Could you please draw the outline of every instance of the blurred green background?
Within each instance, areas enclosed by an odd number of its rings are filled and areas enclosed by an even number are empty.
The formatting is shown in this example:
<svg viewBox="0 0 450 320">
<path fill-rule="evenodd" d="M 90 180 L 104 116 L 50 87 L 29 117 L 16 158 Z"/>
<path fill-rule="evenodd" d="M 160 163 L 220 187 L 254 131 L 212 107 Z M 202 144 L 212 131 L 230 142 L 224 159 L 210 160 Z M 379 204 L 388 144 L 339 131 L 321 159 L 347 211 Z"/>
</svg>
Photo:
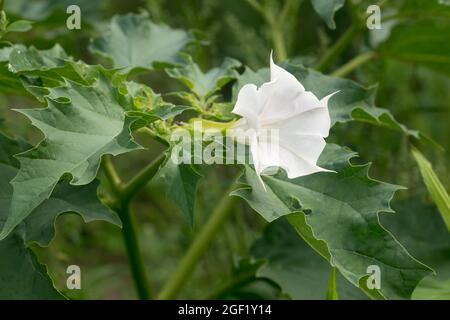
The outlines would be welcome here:
<svg viewBox="0 0 450 320">
<path fill-rule="evenodd" d="M 274 48 L 269 27 L 259 13 L 245 0 L 172 0 L 168 1 L 148 0 L 109 1 L 75 0 L 48 1 L 6 0 L 5 9 L 11 21 L 21 18 L 35 21 L 31 32 L 9 35 L 7 40 L 46 49 L 58 42 L 72 56 L 90 63 L 105 62 L 95 57 L 87 50 L 89 39 L 102 33 L 111 17 L 116 14 L 147 11 L 152 20 L 173 27 L 193 30 L 205 43 L 190 49 L 195 61 L 205 70 L 220 64 L 225 57 L 232 57 L 255 70 L 267 66 L 270 51 Z M 49 271 L 56 281 L 55 286 L 72 299 L 131 299 L 136 298 L 120 230 L 114 226 L 99 222 L 85 224 L 77 215 L 64 215 L 58 219 L 56 237 L 48 248 L 35 247 L 40 260 L 48 265 Z M 377 105 L 390 110 L 399 122 L 424 133 L 446 149 L 450 146 L 450 77 L 417 65 L 386 59 L 374 59 L 347 76 L 364 85 L 378 84 Z M 223 195 L 233 175 L 229 169 L 211 167 L 197 190 L 196 224 L 193 231 L 175 205 L 165 198 L 158 186 L 151 183 L 136 199 L 133 204 L 139 227 L 141 246 L 153 287 L 158 290 L 174 270 L 198 228 Z M 398 199 L 416 196 L 427 202 L 429 199 L 418 169 L 410 153 L 406 139 L 401 133 L 358 123 L 338 124 L 330 141 L 345 145 L 360 153 L 362 162 L 373 161 L 371 175 L 377 179 L 409 187 L 397 195 Z M 252 244 L 264 228 L 265 222 L 242 202 L 231 220 L 226 224 L 181 294 L 182 298 L 201 298 L 232 275 L 240 258 L 247 257 Z M 298 1 L 290 10 L 282 26 L 289 59 L 311 66 L 342 35 L 351 23 L 352 15 L 365 9 L 372 1 L 354 1 L 336 13 L 336 30 L 330 30 L 313 9 L 309 1 Z M 28 107 L 38 105 L 35 100 L 4 93 L 0 94 L 0 115 L 9 131 L 33 143 L 38 142 L 43 136 L 24 118 L 9 109 L 16 107 Z M 118 170 L 124 177 L 130 177 L 153 158 L 162 147 L 137 136 L 137 140 L 149 149 L 116 159 Z M 444 185 L 449 186 L 449 153 L 425 144 L 424 151 Z M 245 297 L 268 298 L 280 297 L 280 290 L 275 286 L 262 281 L 241 288 L 225 297 Z M 371 47 L 380 33 L 364 32 L 340 55 L 332 69 Z M 140 81 L 149 85 L 157 92 L 172 92 L 180 87 L 162 71 L 137 75 Z M 80 265 L 82 272 L 82 290 L 68 291 L 65 286 L 66 267 L 71 264 Z M 70 4 L 78 4 L 82 12 L 82 30 L 67 31 L 65 8 Z M 385 1 L 383 10 L 394 10 L 401 5 L 402 1 Z M 283 0 L 265 2 L 274 11 L 281 10 Z M 230 94 L 232 86 L 227 86 L 224 94 Z"/>
</svg>

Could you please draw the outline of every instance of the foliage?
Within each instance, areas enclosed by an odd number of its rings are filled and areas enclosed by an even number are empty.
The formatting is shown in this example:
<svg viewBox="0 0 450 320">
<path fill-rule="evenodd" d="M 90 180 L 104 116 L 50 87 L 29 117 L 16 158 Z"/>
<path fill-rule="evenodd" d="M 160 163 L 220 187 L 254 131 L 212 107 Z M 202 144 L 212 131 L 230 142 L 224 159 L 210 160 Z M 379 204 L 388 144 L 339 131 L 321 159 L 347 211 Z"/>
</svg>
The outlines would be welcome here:
<svg viewBox="0 0 450 320">
<path fill-rule="evenodd" d="M 131 298 L 132 278 L 139 298 L 186 298 L 397 299 L 449 299 L 449 235 L 448 156 L 443 150 L 449 146 L 448 114 L 450 6 L 435 0 L 398 1 L 394 4 L 382 3 L 384 32 L 365 29 L 367 1 L 276 1 L 272 0 L 194 1 L 87 1 L 7 1 L 0 15 L 0 175 L 0 257 L 0 299 Z M 186 129 L 194 140 L 211 128 L 222 133 L 239 119 L 231 111 L 241 87 L 250 82 L 259 86 L 270 79 L 266 66 L 272 48 L 277 62 L 320 99 L 336 91 L 329 104 L 332 131 L 317 165 L 330 170 L 289 180 L 282 169 L 274 175 L 259 177 L 251 164 L 212 165 L 208 163 L 178 164 L 173 162 L 181 143 L 171 138 L 178 129 Z M 92 284 L 118 274 L 125 289 L 121 295 L 105 284 L 76 292 L 65 289 L 65 267 L 78 259 Z M 83 12 L 82 31 L 65 29 L 66 6 L 77 3 Z M 368 287 L 368 266 L 378 265 L 383 279 L 380 289 Z M 86 224 L 63 213 L 77 213 Z M 129 257 L 130 273 L 124 271 L 125 257 Z M 201 146 L 209 148 L 215 143 L 206 139 Z M 192 123 L 201 119 L 202 132 Z"/>
</svg>

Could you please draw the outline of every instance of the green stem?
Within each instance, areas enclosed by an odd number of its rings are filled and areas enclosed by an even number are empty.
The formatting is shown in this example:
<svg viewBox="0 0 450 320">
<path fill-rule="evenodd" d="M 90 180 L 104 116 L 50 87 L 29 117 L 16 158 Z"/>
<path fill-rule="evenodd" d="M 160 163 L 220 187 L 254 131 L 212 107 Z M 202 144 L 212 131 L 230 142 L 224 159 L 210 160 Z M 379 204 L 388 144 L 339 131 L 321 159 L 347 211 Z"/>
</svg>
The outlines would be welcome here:
<svg viewBox="0 0 450 320">
<path fill-rule="evenodd" d="M 287 0 L 277 20 L 275 17 L 275 15 L 261 5 L 258 1 L 254 0 L 246 0 L 246 2 L 252 6 L 263 18 L 266 22 L 270 30 L 270 33 L 272 38 L 273 44 L 277 58 L 282 61 L 287 59 L 287 52 L 286 45 L 283 32 L 283 23 L 285 19 L 291 4 L 291 0 Z"/>
<path fill-rule="evenodd" d="M 241 287 L 256 280 L 255 272 L 256 271 L 252 270 L 251 271 L 244 273 L 241 274 L 217 287 L 209 294 L 204 298 L 201 300 L 212 300 L 217 299 L 224 295 L 225 293 L 237 288 Z"/>
<path fill-rule="evenodd" d="M 112 160 L 112 156 L 108 154 L 103 157 L 103 161 L 101 162 L 103 170 L 110 184 L 111 188 L 117 197 L 118 196 L 119 196 L 121 192 L 122 186 L 122 182 L 115 169 Z"/>
<path fill-rule="evenodd" d="M 217 233 L 231 214 L 237 201 L 237 197 L 228 196 L 229 193 L 236 188 L 236 184 L 233 183 L 226 195 L 221 201 L 211 215 L 206 223 L 199 232 L 181 261 L 173 275 L 168 281 L 162 289 L 158 297 L 161 300 L 175 299 L 181 288 L 189 279 L 196 266 L 205 252 L 206 252 Z"/>
<path fill-rule="evenodd" d="M 331 73 L 332 76 L 341 77 L 346 75 L 361 65 L 374 58 L 375 58 L 375 53 L 373 52 L 368 52 L 357 56 L 346 63 Z"/>
<path fill-rule="evenodd" d="M 138 241 L 135 223 L 133 217 L 130 212 L 130 207 L 128 202 L 124 202 L 118 212 L 122 222 L 122 232 L 127 251 L 131 271 L 137 291 L 139 298 L 143 300 L 147 300 L 151 298 L 151 292 L 144 262 L 140 253 L 140 249 Z"/>
<path fill-rule="evenodd" d="M 328 286 L 327 296 L 327 300 L 339 300 L 338 295 L 336 281 L 336 270 L 338 270 L 334 267 L 332 267 L 330 273 L 329 281 Z"/>
<path fill-rule="evenodd" d="M 337 58 L 343 51 L 351 42 L 356 35 L 360 32 L 361 28 L 360 24 L 354 24 L 349 27 L 346 31 L 337 41 L 332 48 L 331 47 L 316 65 L 315 69 L 322 72 L 326 71 L 335 61 Z"/>
<path fill-rule="evenodd" d="M 147 184 L 150 179 L 154 176 L 165 159 L 165 154 L 163 153 L 152 162 L 139 173 L 130 181 L 125 185 L 121 193 L 121 198 L 123 201 L 127 201 L 131 199 L 139 190 Z"/>
<path fill-rule="evenodd" d="M 287 51 L 283 33 L 281 26 L 271 26 L 272 32 L 272 37 L 276 54 L 278 59 L 281 61 L 283 61 L 287 59 Z"/>
</svg>

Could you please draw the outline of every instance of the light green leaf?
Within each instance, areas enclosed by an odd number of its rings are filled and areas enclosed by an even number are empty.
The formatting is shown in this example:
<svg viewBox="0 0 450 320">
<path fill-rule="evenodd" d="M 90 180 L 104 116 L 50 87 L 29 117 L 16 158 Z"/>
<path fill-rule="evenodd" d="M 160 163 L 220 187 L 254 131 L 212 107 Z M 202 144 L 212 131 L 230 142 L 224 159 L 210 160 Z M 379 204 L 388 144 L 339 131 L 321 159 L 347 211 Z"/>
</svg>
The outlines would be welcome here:
<svg viewBox="0 0 450 320">
<path fill-rule="evenodd" d="M 344 6 L 345 2 L 345 0 L 311 0 L 312 5 L 314 9 L 325 22 L 330 29 L 335 29 L 336 25 L 334 20 L 334 16 L 337 11 Z"/>
<path fill-rule="evenodd" d="M 267 262 L 261 266 L 255 275 L 261 278 L 267 278 L 278 284 L 281 288 L 283 293 L 296 300 L 300 300 L 325 299 L 327 292 L 327 284 L 330 268 L 329 263 L 306 244 L 304 240 L 300 238 L 290 224 L 284 219 L 278 219 L 267 226 L 262 235 L 252 246 L 251 251 L 251 255 L 258 259 L 263 259 Z M 363 292 L 351 284 L 338 273 L 337 275 L 337 291 L 341 299 L 367 299 Z"/>
<path fill-rule="evenodd" d="M 211 69 L 204 73 L 197 64 L 193 62 L 191 56 L 185 54 L 183 56 L 185 63 L 183 66 L 165 70 L 170 76 L 183 82 L 192 92 L 196 94 L 198 98 L 207 98 L 226 84 L 232 80 L 237 78 L 238 74 L 236 70 L 241 64 L 239 61 L 229 58 L 225 59 L 221 66 Z"/>
<path fill-rule="evenodd" d="M 450 24 L 448 19 L 443 20 L 435 19 L 412 19 L 398 24 L 393 29 L 388 39 L 380 45 L 378 51 L 381 56 L 423 66 L 445 74 L 450 76 L 450 44 L 448 40 L 448 35 L 450 32 Z"/>
<path fill-rule="evenodd" d="M 72 185 L 82 185 L 90 183 L 96 176 L 101 158 L 104 154 L 116 155 L 132 151 L 141 148 L 132 139 L 129 128 L 133 121 L 125 116 L 119 92 L 111 86 L 109 82 L 104 76 L 100 75 L 98 81 L 91 86 L 84 86 L 68 80 L 65 87 L 49 88 L 50 96 L 46 98 L 48 107 L 43 109 L 23 109 L 19 111 L 24 114 L 45 134 L 45 138 L 34 148 L 17 156 L 21 164 L 19 173 L 11 182 L 14 189 L 11 205 L 11 211 L 0 235 L 0 239 L 4 238 L 39 205 L 50 196 L 54 188 L 63 175 L 70 175 Z"/>
<path fill-rule="evenodd" d="M 29 31 L 32 27 L 32 23 L 30 21 L 24 20 L 18 20 L 13 22 L 7 26 L 6 31 L 7 33 L 12 32 L 25 32 Z"/>
<path fill-rule="evenodd" d="M 411 253 L 425 263 L 433 268 L 435 274 L 428 276 L 421 281 L 414 291 L 413 295 L 413 299 L 439 299 L 450 300 L 450 235 L 443 223 L 439 213 L 435 205 L 431 203 L 426 203 L 421 197 L 415 196 L 393 202 L 392 207 L 396 210 L 396 215 L 382 215 L 381 221 Z"/>
<path fill-rule="evenodd" d="M 9 58 L 11 67 L 11 71 L 16 72 L 33 71 L 37 70 L 46 71 L 55 68 L 62 68 L 65 64 L 65 60 L 70 59 L 63 49 L 58 43 L 51 48 L 47 50 L 39 50 L 34 47 L 26 48 L 14 48 L 11 52 Z"/>
<path fill-rule="evenodd" d="M 423 135 L 417 131 L 408 129 L 407 127 L 397 122 L 389 110 L 381 108 L 375 106 L 376 87 L 372 87 L 366 88 L 353 81 L 346 79 L 328 76 L 314 70 L 306 68 L 300 65 L 286 64 L 283 66 L 296 77 L 307 90 L 312 92 L 320 99 L 334 92 L 337 92 L 329 102 L 329 109 L 332 125 L 339 123 L 343 123 L 354 120 L 365 122 L 399 131 L 416 138 L 423 137 Z M 234 92 L 236 93 L 245 83 L 253 83 L 259 86 L 263 83 L 269 80 L 269 69 L 261 69 L 255 72 L 247 68 L 245 72 L 239 77 Z"/>
<path fill-rule="evenodd" d="M 419 150 L 412 146 L 411 150 L 412 154 L 418 165 L 423 179 L 426 186 L 432 198 L 436 204 L 446 225 L 448 230 L 450 231 L 450 197 L 443 185 L 434 171 L 431 164 L 423 155 Z"/>
<path fill-rule="evenodd" d="M 172 154 L 177 152 L 177 148 L 172 148 L 168 151 L 169 155 L 165 162 L 161 167 L 156 175 L 155 180 L 163 186 L 167 195 L 167 197 L 174 201 L 185 215 L 190 225 L 193 226 L 194 222 L 194 214 L 196 194 L 198 183 L 202 176 L 191 164 L 177 164 L 172 159 Z"/>
<path fill-rule="evenodd" d="M 356 166 L 349 164 L 349 159 L 355 154 L 335 145 L 327 145 L 319 160 L 319 166 L 336 171 L 336 173 L 319 173 L 290 180 L 282 173 L 275 176 L 263 176 L 267 191 L 265 191 L 253 169 L 246 165 L 245 181 L 248 186 L 237 190 L 233 194 L 241 197 L 247 201 L 251 207 L 269 221 L 294 212 L 303 212 L 289 216 L 289 221 L 311 246 L 323 256 L 329 260 L 331 265 L 337 268 L 344 277 L 356 286 L 364 288 L 365 279 L 368 275 L 367 266 L 376 265 L 380 268 L 383 279 L 383 283 L 380 290 L 364 290 L 374 298 L 384 297 L 388 299 L 408 299 L 419 281 L 431 272 L 429 268 L 414 259 L 379 222 L 378 213 L 383 212 L 393 212 L 388 203 L 400 187 L 372 180 L 368 176 L 369 165 L 360 165 Z"/>
<path fill-rule="evenodd" d="M 179 63 L 178 52 L 194 39 L 186 31 L 178 29 L 172 29 L 166 25 L 153 23 L 146 15 L 127 14 L 122 16 L 116 15 L 111 19 L 109 33 L 92 41 L 90 48 L 91 51 L 111 59 L 114 68 L 124 68 L 125 72 L 136 68 L 152 69 L 160 65 L 171 65 Z"/>
</svg>

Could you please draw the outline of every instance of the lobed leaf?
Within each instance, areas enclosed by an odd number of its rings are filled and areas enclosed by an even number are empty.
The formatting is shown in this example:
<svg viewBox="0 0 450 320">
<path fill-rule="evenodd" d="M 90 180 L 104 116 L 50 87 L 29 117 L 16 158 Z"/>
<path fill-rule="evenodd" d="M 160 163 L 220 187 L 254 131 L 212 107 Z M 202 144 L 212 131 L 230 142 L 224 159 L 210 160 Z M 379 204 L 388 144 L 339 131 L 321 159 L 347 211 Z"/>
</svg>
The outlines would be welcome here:
<svg viewBox="0 0 450 320">
<path fill-rule="evenodd" d="M 300 235 L 333 266 L 337 268 L 345 278 L 374 298 L 401 299 L 408 299 L 421 279 L 431 273 L 430 269 L 412 257 L 401 245 L 379 222 L 378 213 L 383 212 L 393 212 L 389 204 L 394 194 L 400 187 L 376 181 L 368 177 L 368 165 L 353 166 L 348 161 L 355 154 L 338 146 L 328 144 L 318 161 L 319 166 L 336 171 L 336 173 L 319 173 L 290 180 L 282 173 L 275 176 L 262 176 L 267 191 L 265 191 L 253 169 L 249 166 L 245 166 L 245 182 L 248 186 L 237 190 L 233 194 L 246 200 L 252 208 L 270 222 L 282 216 L 297 212 L 303 212 L 289 216 L 289 221 Z M 370 265 L 377 265 L 381 271 L 383 281 L 380 289 L 370 290 L 364 287 L 367 276 L 367 269 Z"/>
<path fill-rule="evenodd" d="M 52 196 L 41 204 L 5 239 L 0 241 L 0 256 L 9 258 L 0 260 L 0 298 L 5 299 L 59 299 L 64 298 L 55 289 L 45 267 L 39 263 L 31 250 L 27 248 L 30 243 L 35 242 L 42 246 L 48 245 L 54 235 L 54 223 L 58 215 L 65 212 L 75 212 L 80 214 L 85 221 L 102 220 L 121 226 L 120 220 L 116 214 L 103 206 L 96 195 L 98 182 L 93 182 L 88 185 L 79 187 L 72 186 L 67 183 L 58 184 Z M 29 148 L 28 144 L 8 138 L 0 133 L 0 148 L 2 152 L 0 158 L 0 209 L 0 229 L 8 217 L 13 189 L 9 182 L 18 172 L 18 161 L 12 156 Z"/>
<path fill-rule="evenodd" d="M 236 70 L 234 70 L 242 65 L 237 60 L 229 58 L 225 59 L 221 66 L 211 69 L 204 73 L 197 64 L 193 62 L 192 58 L 188 55 L 183 55 L 185 62 L 183 66 L 165 70 L 172 77 L 182 82 L 199 98 L 206 98 L 210 96 L 229 82 L 237 78 L 238 74 Z"/>
<path fill-rule="evenodd" d="M 100 76 L 97 82 L 90 86 L 86 86 L 67 80 L 66 85 L 62 87 L 49 88 L 50 95 L 46 99 L 48 107 L 43 109 L 31 109 L 19 110 L 31 120 L 33 125 L 42 131 L 46 137 L 36 147 L 17 156 L 20 163 L 20 169 L 17 175 L 11 182 L 14 188 L 10 213 L 0 235 L 0 239 L 4 238 L 39 205 L 49 197 L 57 183 L 63 176 L 70 175 L 71 185 L 84 185 L 90 183 L 95 178 L 101 158 L 105 154 L 117 155 L 135 150 L 141 147 L 133 141 L 129 128 L 133 121 L 125 116 L 121 101 L 121 95 L 109 82 L 104 76 Z"/>
<path fill-rule="evenodd" d="M 111 20 L 108 34 L 93 40 L 90 46 L 90 50 L 111 60 L 114 68 L 123 68 L 126 73 L 136 68 L 152 69 L 160 65 L 172 65 L 179 62 L 178 52 L 184 48 L 189 43 L 194 40 L 186 31 L 178 29 L 172 29 L 166 25 L 153 23 L 146 14 L 127 14 L 122 16 L 116 15 Z"/>
</svg>

